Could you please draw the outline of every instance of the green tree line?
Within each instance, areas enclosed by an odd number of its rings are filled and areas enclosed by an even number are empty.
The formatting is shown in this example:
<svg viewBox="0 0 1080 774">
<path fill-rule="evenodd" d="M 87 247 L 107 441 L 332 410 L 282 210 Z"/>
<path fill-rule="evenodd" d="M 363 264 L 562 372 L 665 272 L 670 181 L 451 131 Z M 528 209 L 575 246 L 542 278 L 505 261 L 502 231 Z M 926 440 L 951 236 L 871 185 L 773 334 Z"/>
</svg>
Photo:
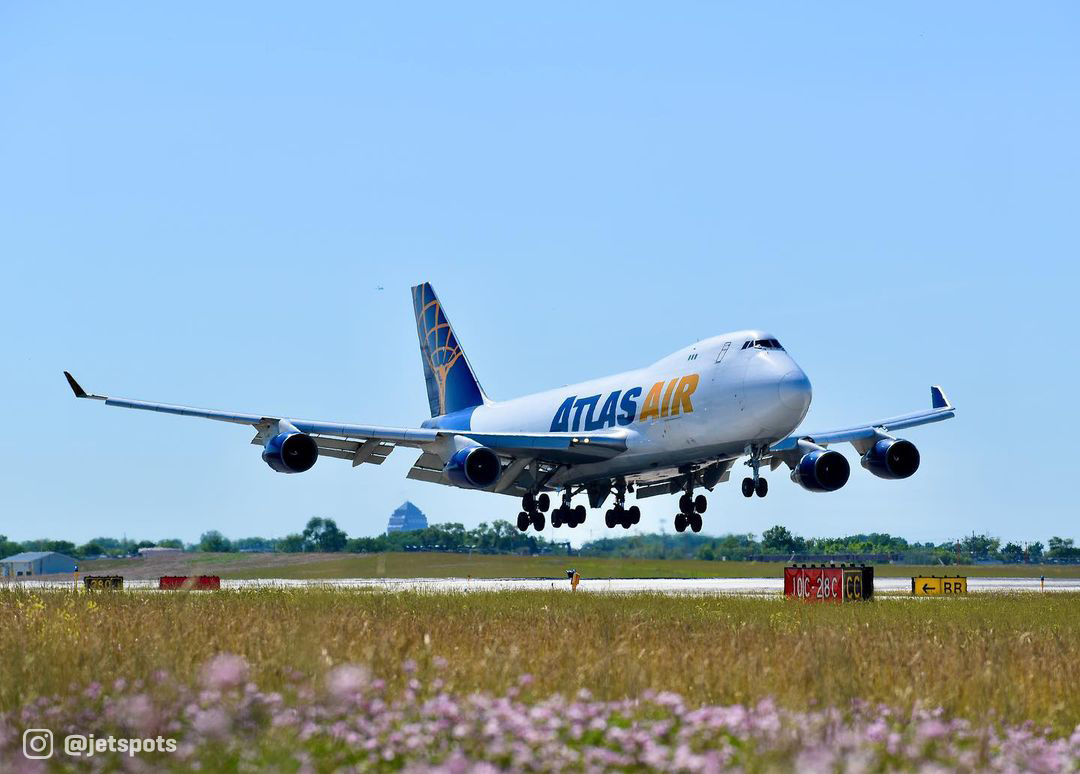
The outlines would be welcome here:
<svg viewBox="0 0 1080 774">
<path fill-rule="evenodd" d="M 1000 561 L 1009 563 L 1080 562 L 1080 550 L 1072 538 L 1050 537 L 1045 546 L 1039 540 L 1023 544 L 975 534 L 937 544 L 913 542 L 887 533 L 869 533 L 833 538 L 802 538 L 780 524 L 765 530 L 759 540 L 752 534 L 728 534 L 717 537 L 691 533 L 621 535 L 586 542 L 579 551 L 581 555 L 618 558 L 695 558 L 707 560 L 743 560 L 764 555 L 883 554 L 910 563 L 963 564 L 982 561 Z M 468 530 L 460 523 L 434 524 L 422 530 L 394 532 L 371 537 L 349 537 L 331 518 L 312 517 L 302 531 L 279 538 L 250 537 L 231 540 L 215 529 L 202 534 L 198 542 L 186 544 L 177 538 L 154 541 L 97 537 L 80 546 L 69 541 L 43 539 L 15 542 L 0 534 L 0 558 L 25 551 L 54 551 L 78 558 L 118 557 L 134 555 L 141 548 L 158 546 L 201 552 L 375 552 L 415 550 L 472 551 L 491 553 L 540 553 L 552 550 L 555 546 L 541 535 L 520 532 L 510 522 L 498 520 Z"/>
</svg>

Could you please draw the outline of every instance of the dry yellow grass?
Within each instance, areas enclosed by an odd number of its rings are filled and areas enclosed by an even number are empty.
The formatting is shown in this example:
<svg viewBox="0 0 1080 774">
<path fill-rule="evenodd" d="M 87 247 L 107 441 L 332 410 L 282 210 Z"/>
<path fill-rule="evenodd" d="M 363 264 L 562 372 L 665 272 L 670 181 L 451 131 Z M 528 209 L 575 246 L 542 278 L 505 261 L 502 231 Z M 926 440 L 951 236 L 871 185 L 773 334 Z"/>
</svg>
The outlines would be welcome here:
<svg viewBox="0 0 1080 774">
<path fill-rule="evenodd" d="M 364 662 L 393 685 L 402 679 L 402 661 L 415 659 L 423 677 L 438 657 L 449 662 L 440 672 L 451 690 L 503 692 L 525 672 L 534 676 L 533 691 L 541 694 L 589 689 L 598 698 L 632 697 L 648 689 L 677 691 L 693 702 L 748 702 L 770 695 L 787 706 L 842 705 L 859 698 L 904 707 L 922 701 L 974 720 L 1034 721 L 1071 731 L 1080 717 L 1080 594 L 988 595 L 957 599 L 887 599 L 865 604 L 811 605 L 774 599 L 571 593 L 567 591 L 442 594 L 335 591 L 314 589 L 161 594 L 131 592 L 93 593 L 1 591 L 0 601 L 0 711 L 14 709 L 39 695 L 61 694 L 88 683 L 150 678 L 159 668 L 186 682 L 215 652 L 239 652 L 249 660 L 261 685 L 271 689 L 291 668 L 317 677 L 332 663 Z"/>
</svg>

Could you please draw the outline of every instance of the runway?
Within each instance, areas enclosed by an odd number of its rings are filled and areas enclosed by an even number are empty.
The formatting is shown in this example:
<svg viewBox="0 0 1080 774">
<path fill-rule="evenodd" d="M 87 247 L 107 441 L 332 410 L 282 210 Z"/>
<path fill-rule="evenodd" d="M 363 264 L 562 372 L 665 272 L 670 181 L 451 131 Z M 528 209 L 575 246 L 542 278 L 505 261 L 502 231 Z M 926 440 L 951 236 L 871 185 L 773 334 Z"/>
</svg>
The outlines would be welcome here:
<svg viewBox="0 0 1080 774">
<path fill-rule="evenodd" d="M 411 591 L 453 593 L 484 591 L 498 591 L 570 589 L 567 578 L 536 579 L 532 578 L 487 579 L 451 578 L 383 579 L 362 578 L 358 579 L 289 579 L 221 580 L 222 589 L 291 588 L 367 589 L 388 592 Z M 779 596 L 783 594 L 783 579 L 778 577 L 748 578 L 582 579 L 577 591 L 601 593 L 623 593 L 648 592 L 665 594 Z M 1064 592 L 1080 592 L 1080 579 L 1046 579 L 1042 588 L 1038 578 L 968 578 L 969 593 Z M 874 582 L 875 594 L 901 595 L 910 593 L 911 580 L 904 577 L 877 577 Z M 27 580 L 0 584 L 0 588 L 49 589 L 71 589 L 72 580 Z M 131 580 L 125 582 L 125 588 L 133 590 L 157 590 L 157 580 Z"/>
</svg>

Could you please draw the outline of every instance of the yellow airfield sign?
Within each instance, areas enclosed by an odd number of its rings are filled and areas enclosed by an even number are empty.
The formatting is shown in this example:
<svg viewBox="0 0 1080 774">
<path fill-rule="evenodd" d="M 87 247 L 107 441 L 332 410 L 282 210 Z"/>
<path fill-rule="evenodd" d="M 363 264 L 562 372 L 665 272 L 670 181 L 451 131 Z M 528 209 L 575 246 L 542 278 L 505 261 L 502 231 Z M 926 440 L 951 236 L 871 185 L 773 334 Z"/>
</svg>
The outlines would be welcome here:
<svg viewBox="0 0 1080 774">
<path fill-rule="evenodd" d="M 947 596 L 967 593 L 967 577 L 958 577 L 917 576 L 912 578 L 912 594 L 918 596 Z"/>
</svg>

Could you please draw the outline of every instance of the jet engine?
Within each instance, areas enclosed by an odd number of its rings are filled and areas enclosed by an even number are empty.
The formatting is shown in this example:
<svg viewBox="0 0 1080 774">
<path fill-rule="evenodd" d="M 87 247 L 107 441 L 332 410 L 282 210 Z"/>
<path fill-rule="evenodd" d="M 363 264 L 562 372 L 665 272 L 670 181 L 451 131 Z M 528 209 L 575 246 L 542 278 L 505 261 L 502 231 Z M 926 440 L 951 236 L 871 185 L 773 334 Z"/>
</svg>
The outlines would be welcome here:
<svg viewBox="0 0 1080 774">
<path fill-rule="evenodd" d="M 273 437 L 266 443 L 262 455 L 263 460 L 275 471 L 288 474 L 305 472 L 315 465 L 318 457 L 318 449 L 316 441 L 309 435 L 302 433 L 291 433 L 283 432 Z"/>
<path fill-rule="evenodd" d="M 808 452 L 802 457 L 791 473 L 791 480 L 810 491 L 819 492 L 828 492 L 840 489 L 847 483 L 850 473 L 850 467 L 846 458 L 839 452 L 822 448 Z"/>
<path fill-rule="evenodd" d="M 918 470 L 920 463 L 920 455 L 915 445 L 909 441 L 901 439 L 883 438 L 876 442 L 861 458 L 861 465 L 879 478 L 888 479 L 903 479 L 911 476 Z"/>
<path fill-rule="evenodd" d="M 474 489 L 485 489 L 494 485 L 501 472 L 502 466 L 497 454 L 487 447 L 481 446 L 472 446 L 458 450 L 453 454 L 443 470 L 455 486 Z"/>
</svg>

